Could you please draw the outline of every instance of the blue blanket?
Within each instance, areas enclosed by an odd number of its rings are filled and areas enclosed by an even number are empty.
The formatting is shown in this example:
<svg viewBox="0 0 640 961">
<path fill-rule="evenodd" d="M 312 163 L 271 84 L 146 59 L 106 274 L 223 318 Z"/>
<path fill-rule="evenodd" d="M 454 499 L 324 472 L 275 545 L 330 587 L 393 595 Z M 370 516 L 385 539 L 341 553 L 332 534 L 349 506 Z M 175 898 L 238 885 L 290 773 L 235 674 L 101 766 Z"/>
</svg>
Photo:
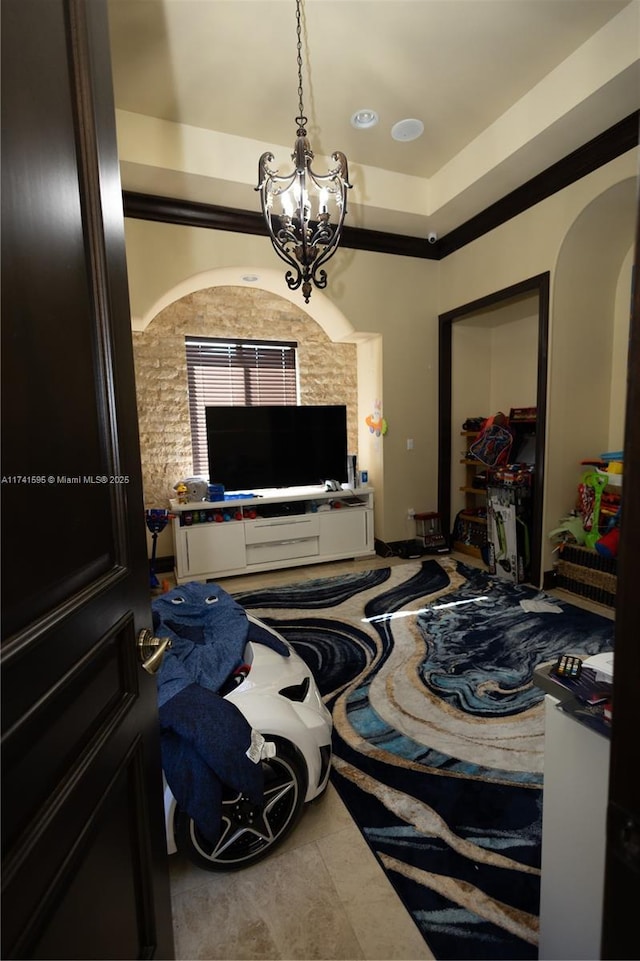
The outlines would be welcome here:
<svg viewBox="0 0 640 961">
<path fill-rule="evenodd" d="M 249 622 L 243 608 L 226 592 L 218 586 L 191 582 L 157 597 L 152 604 L 154 633 L 159 637 L 170 637 L 173 645 L 167 651 L 157 675 L 159 705 L 161 706 L 186 687 L 194 683 L 216 694 L 225 681 L 244 661 L 244 652 L 248 637 Z"/>
<path fill-rule="evenodd" d="M 219 838 L 221 823 L 222 783 L 248 797 L 253 804 L 260 805 L 263 795 L 263 776 L 261 764 L 250 760 L 246 753 L 251 745 L 252 729 L 243 715 L 233 703 L 193 683 L 172 698 L 160 709 L 162 761 L 166 779 L 180 808 L 189 814 L 207 839 L 214 844 Z"/>
<path fill-rule="evenodd" d="M 230 786 L 258 805 L 263 799 L 262 766 L 250 760 L 246 753 L 251 743 L 252 729 L 237 707 L 218 693 L 225 682 L 243 663 L 247 640 L 267 644 L 283 656 L 290 656 L 288 647 L 270 632 L 249 622 L 245 611 L 228 593 L 216 585 L 191 582 L 158 597 L 151 602 L 155 636 L 171 638 L 172 646 L 168 648 L 157 675 L 162 761 L 167 782 L 180 808 L 192 817 L 204 835 L 213 843 L 218 839 L 221 821 L 222 784 Z"/>
</svg>

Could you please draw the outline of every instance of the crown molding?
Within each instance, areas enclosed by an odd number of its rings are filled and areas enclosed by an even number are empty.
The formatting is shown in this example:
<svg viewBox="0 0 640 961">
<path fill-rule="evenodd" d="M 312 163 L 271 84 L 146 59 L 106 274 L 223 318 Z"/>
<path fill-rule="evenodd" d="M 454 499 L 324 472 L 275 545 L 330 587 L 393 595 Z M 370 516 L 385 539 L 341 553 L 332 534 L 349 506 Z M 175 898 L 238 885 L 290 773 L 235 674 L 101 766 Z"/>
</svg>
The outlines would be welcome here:
<svg viewBox="0 0 640 961">
<path fill-rule="evenodd" d="M 440 260 L 637 146 L 639 142 L 640 111 L 636 111 L 575 150 L 461 225 L 431 244 L 424 238 L 344 226 L 340 245 L 346 248 L 432 260 Z M 124 190 L 123 194 L 124 216 L 130 218 L 262 236 L 269 236 L 261 213 Z"/>
<path fill-rule="evenodd" d="M 129 191 L 123 192 L 124 213 L 125 217 L 166 223 L 269 237 L 262 213 L 185 200 Z M 437 244 L 431 244 L 414 237 L 386 232 L 344 226 L 340 246 L 355 249 L 429 259 L 438 259 Z"/>
<path fill-rule="evenodd" d="M 438 241 L 440 257 L 444 257 L 497 227 L 637 146 L 639 142 L 640 111 L 636 111 L 555 163 L 443 237 Z"/>
</svg>

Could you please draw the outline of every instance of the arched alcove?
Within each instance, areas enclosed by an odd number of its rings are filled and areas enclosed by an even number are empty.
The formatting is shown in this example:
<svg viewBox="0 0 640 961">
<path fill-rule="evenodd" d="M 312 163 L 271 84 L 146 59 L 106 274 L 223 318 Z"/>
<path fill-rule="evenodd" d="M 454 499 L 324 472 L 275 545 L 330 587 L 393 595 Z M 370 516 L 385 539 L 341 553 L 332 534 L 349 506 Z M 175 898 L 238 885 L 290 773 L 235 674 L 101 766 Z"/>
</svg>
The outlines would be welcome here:
<svg viewBox="0 0 640 961">
<path fill-rule="evenodd" d="M 613 437 L 619 450 L 622 445 L 625 389 L 617 381 L 625 377 L 637 184 L 633 177 L 613 185 L 591 201 L 573 221 L 562 240 L 553 270 L 524 283 L 537 289 L 544 276 L 551 277 L 550 291 L 539 297 L 538 394 L 538 449 L 536 453 L 536 484 L 534 512 L 535 522 L 532 545 L 532 579 L 539 584 L 555 560 L 548 534 L 575 504 L 576 490 L 581 474 L 580 461 L 611 449 Z M 452 324 L 489 309 L 493 310 L 507 298 L 524 292 L 517 284 L 440 316 L 440 434 L 439 509 L 445 518 L 450 517 L 452 480 L 451 465 L 455 440 L 451 432 Z M 548 302 L 548 327 L 544 316 Z M 519 362 L 516 349 L 513 362 Z"/>
<path fill-rule="evenodd" d="M 319 324 L 325 332 L 334 342 L 353 340 L 354 328 L 342 312 L 320 291 L 314 290 L 309 304 L 305 304 L 300 290 L 290 290 L 284 281 L 281 270 L 245 266 L 214 268 L 192 275 L 166 291 L 149 309 L 143 317 L 133 317 L 132 322 L 132 330 L 144 330 L 160 312 L 172 303 L 191 293 L 204 289 L 222 286 L 240 287 L 268 291 L 289 301 L 303 310 Z"/>
<path fill-rule="evenodd" d="M 163 506 L 175 481 L 191 473 L 185 377 L 184 336 L 188 334 L 286 339 L 296 339 L 300 343 L 301 403 L 346 403 L 349 411 L 349 444 L 369 470 L 372 484 L 381 476 L 381 446 L 372 444 L 365 419 L 371 410 L 371 398 L 381 396 L 380 336 L 356 331 L 346 318 L 320 291 L 315 291 L 308 306 L 299 294 L 287 289 L 280 272 L 246 267 L 214 269 L 191 276 L 163 294 L 143 318 L 135 318 L 132 326 L 138 388 L 138 406 L 146 506 Z M 159 544 L 159 554 L 170 552 L 170 545 Z"/>
<path fill-rule="evenodd" d="M 612 379 L 626 375 L 627 336 L 620 335 L 622 325 L 628 330 L 631 289 L 631 255 L 634 237 L 637 183 L 633 177 L 612 186 L 592 201 L 575 220 L 566 235 L 559 251 L 554 273 L 549 341 L 549 379 L 546 484 L 544 503 L 544 526 L 546 532 L 556 527 L 561 518 L 575 505 L 576 490 L 581 474 L 581 460 L 609 451 L 612 437 L 622 437 L 622 430 L 611 432 L 612 421 L 624 418 L 624 391 L 612 391 Z M 544 571 L 551 569 L 553 561 L 551 545 L 545 537 Z"/>
</svg>

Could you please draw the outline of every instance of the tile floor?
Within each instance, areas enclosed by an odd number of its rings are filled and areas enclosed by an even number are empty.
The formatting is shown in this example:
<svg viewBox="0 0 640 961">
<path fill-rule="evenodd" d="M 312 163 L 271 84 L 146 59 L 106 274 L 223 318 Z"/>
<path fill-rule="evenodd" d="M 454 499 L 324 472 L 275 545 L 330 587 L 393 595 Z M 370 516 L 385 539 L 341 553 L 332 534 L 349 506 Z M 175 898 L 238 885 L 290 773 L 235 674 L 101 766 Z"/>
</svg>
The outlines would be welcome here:
<svg viewBox="0 0 640 961">
<path fill-rule="evenodd" d="M 242 871 L 215 875 L 202 871 L 176 855 L 171 858 L 171 878 L 176 959 L 234 959 L 298 959 L 433 959 L 420 933 L 391 886 L 331 784 L 323 796 L 310 804 L 292 835 L 268 859 Z"/>
<path fill-rule="evenodd" d="M 203 959 L 286 961 L 349 959 L 412 961 L 434 958 L 331 784 L 323 796 L 310 804 L 292 835 L 266 861 L 239 872 L 216 874 L 203 871 L 176 855 L 171 856 L 170 867 L 176 958 L 180 961 Z M 378 558 L 310 566 L 220 581 L 229 592 L 317 577 L 411 562 L 399 558 Z M 562 592 L 566 599 L 579 604 L 580 599 Z M 474 558 L 459 556 L 464 562 L 474 564 Z M 598 605 L 592 605 L 600 613 L 610 613 Z"/>
<path fill-rule="evenodd" d="M 309 805 L 295 831 L 267 860 L 243 871 L 215 874 L 203 871 L 178 855 L 171 856 L 170 869 L 176 958 L 180 961 L 203 959 L 285 961 L 355 959 L 414 961 L 434 958 L 407 912 L 331 784 L 323 796 Z M 309 566 L 221 580 L 220 584 L 230 592 L 379 567 L 408 562 L 398 558 L 375 558 Z"/>
</svg>

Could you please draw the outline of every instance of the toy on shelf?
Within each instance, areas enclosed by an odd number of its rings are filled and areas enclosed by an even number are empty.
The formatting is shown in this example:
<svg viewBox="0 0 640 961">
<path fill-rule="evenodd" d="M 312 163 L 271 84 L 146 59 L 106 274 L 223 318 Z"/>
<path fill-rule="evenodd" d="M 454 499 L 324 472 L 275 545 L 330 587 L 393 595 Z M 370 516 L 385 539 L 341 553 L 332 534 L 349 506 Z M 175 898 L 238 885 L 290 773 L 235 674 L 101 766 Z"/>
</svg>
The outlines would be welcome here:
<svg viewBox="0 0 640 961">
<path fill-rule="evenodd" d="M 209 485 L 207 480 L 202 477 L 188 477 L 182 482 L 186 485 L 190 501 L 204 501 L 207 497 Z"/>
<path fill-rule="evenodd" d="M 613 558 L 617 557 L 619 544 L 620 528 L 620 516 L 621 508 L 620 507 L 614 517 L 610 520 L 605 533 L 594 545 L 597 552 L 604 556 Z"/>
<path fill-rule="evenodd" d="M 508 462 L 513 440 L 513 434 L 509 427 L 509 419 L 503 412 L 499 412 L 486 420 L 476 439 L 469 445 L 469 454 L 486 466 L 493 468 Z"/>
<path fill-rule="evenodd" d="M 601 502 L 603 490 L 607 485 L 607 475 L 596 470 L 585 472 L 578 487 L 579 501 L 579 508 L 582 515 L 584 529 L 586 533 L 584 542 L 587 547 L 593 548 L 600 537 L 599 524 Z"/>
<path fill-rule="evenodd" d="M 579 547 L 595 550 L 603 556 L 615 559 L 617 555 L 621 493 L 622 463 L 620 459 L 614 460 L 612 455 L 606 455 L 611 459 L 604 460 L 604 454 L 602 458 L 586 459 L 580 463 L 590 468 L 583 473 L 578 485 L 576 508 L 572 513 L 562 519 L 560 525 L 549 533 L 549 537 L 558 541 L 554 551 L 568 544 L 574 544 Z"/>
<path fill-rule="evenodd" d="M 177 500 L 179 504 L 187 504 L 189 499 L 188 496 L 188 489 L 186 484 L 182 481 L 174 485 L 174 490 L 177 495 Z"/>
<path fill-rule="evenodd" d="M 207 497 L 209 488 L 209 484 L 204 478 L 198 477 L 190 477 L 177 482 L 174 486 L 177 496 L 178 503 L 183 504 L 194 502 L 204 501 Z"/>
<path fill-rule="evenodd" d="M 615 487 L 622 487 L 623 477 L 623 464 L 619 461 L 611 461 L 606 466 L 606 470 L 601 472 L 605 475 L 607 481 L 607 485 Z"/>
<path fill-rule="evenodd" d="M 225 489 L 224 485 L 217 483 L 209 483 L 207 493 L 208 500 L 212 502 L 221 501 L 225 500 Z"/>
</svg>

